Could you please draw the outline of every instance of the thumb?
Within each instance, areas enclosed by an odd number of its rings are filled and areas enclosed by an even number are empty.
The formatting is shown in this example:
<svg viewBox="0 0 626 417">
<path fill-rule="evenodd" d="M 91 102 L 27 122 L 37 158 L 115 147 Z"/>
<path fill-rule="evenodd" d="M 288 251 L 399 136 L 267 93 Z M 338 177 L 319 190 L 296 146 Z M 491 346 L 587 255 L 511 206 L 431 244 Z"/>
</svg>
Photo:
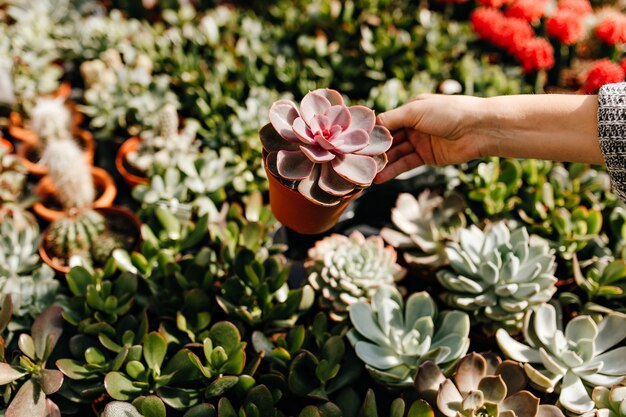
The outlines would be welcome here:
<svg viewBox="0 0 626 417">
<path fill-rule="evenodd" d="M 392 132 L 404 128 L 413 127 L 415 120 L 415 118 L 410 114 L 415 112 L 411 107 L 414 103 L 410 102 L 399 107 L 383 113 L 379 114 L 377 118 L 377 124 L 382 125 Z"/>
</svg>

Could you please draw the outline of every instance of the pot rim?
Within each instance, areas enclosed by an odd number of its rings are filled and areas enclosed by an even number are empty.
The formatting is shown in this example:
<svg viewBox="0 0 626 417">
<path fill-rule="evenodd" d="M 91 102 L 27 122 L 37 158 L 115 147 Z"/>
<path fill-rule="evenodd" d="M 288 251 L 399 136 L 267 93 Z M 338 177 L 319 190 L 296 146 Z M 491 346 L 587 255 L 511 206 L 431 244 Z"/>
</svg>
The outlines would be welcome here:
<svg viewBox="0 0 626 417">
<path fill-rule="evenodd" d="M 141 137 L 135 136 L 126 140 L 120 147 L 116 155 L 115 164 L 118 171 L 130 187 L 133 187 L 140 184 L 146 185 L 150 183 L 147 177 L 143 177 L 133 174 L 127 170 L 125 165 L 126 161 L 126 156 L 137 148 L 141 141 Z"/>
</svg>

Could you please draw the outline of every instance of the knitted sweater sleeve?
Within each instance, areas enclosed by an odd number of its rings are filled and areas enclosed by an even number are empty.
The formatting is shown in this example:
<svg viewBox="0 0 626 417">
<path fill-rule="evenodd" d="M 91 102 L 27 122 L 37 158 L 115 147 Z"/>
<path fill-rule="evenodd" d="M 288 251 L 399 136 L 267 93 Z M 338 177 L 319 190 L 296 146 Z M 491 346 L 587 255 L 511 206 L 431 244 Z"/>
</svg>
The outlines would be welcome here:
<svg viewBox="0 0 626 417">
<path fill-rule="evenodd" d="M 600 148 L 607 166 L 612 183 L 613 190 L 617 196 L 626 202 L 626 82 L 621 83 L 603 85 L 598 94 L 598 133 Z"/>
</svg>

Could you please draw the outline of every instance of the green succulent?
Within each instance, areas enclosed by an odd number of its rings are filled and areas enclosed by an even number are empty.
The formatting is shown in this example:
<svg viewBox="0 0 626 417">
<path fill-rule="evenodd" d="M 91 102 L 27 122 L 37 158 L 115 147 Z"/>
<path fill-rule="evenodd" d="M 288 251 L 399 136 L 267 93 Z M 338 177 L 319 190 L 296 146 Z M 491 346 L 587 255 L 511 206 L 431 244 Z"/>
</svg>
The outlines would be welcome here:
<svg viewBox="0 0 626 417">
<path fill-rule="evenodd" d="M 377 290 L 370 304 L 363 302 L 354 303 L 350 309 L 350 319 L 354 329 L 348 333 L 349 340 L 354 347 L 357 355 L 365 364 L 366 368 L 374 378 L 387 385 L 394 386 L 409 386 L 413 382 L 419 365 L 426 361 L 431 360 L 449 372 L 469 348 L 469 335 L 470 324 L 468 315 L 460 311 L 447 311 L 439 313 L 434 300 L 425 292 L 413 293 L 405 302 L 397 289 L 386 284 Z"/>
<path fill-rule="evenodd" d="M 586 271 L 584 275 L 576 258 L 574 258 L 573 266 L 574 276 L 577 285 L 586 293 L 588 302 L 594 302 L 602 305 L 611 306 L 616 306 L 618 309 L 623 307 L 619 301 L 626 298 L 626 261 L 621 259 L 613 260 L 603 259 L 591 265 Z"/>
<path fill-rule="evenodd" d="M 493 223 L 485 232 L 474 226 L 460 231 L 459 243 L 449 243 L 446 251 L 450 264 L 450 268 L 437 272 L 437 279 L 446 290 L 442 295 L 443 302 L 453 307 L 472 312 L 481 322 L 485 323 L 485 330 L 492 332 L 494 327 L 503 326 L 511 331 L 520 330 L 525 311 L 532 307 L 548 301 L 556 291 L 555 256 L 546 244 L 532 242 L 525 228 L 520 228 L 511 232 L 504 222 Z"/>
<path fill-rule="evenodd" d="M 499 346 L 507 357 L 524 364 L 524 369 L 534 387 L 546 392 L 560 391 L 559 398 L 560 405 L 569 412 L 579 414 L 590 412 L 595 407 L 589 392 L 593 388 L 599 386 L 609 387 L 624 380 L 626 376 L 626 365 L 623 359 L 626 352 L 626 347 L 616 347 L 626 336 L 626 316 L 615 313 L 607 315 L 597 323 L 589 315 L 580 315 L 568 322 L 564 329 L 561 324 L 562 319 L 559 311 L 551 304 L 543 304 L 527 313 L 524 330 L 524 344 L 515 340 L 503 329 L 498 330 L 496 337 Z"/>
<path fill-rule="evenodd" d="M 513 159 L 503 159 L 492 157 L 480 162 L 467 170 L 461 177 L 465 188 L 464 192 L 475 206 L 476 215 L 480 217 L 491 217 L 496 216 L 503 217 L 514 209 L 520 201 L 518 193 L 522 184 L 522 168 L 519 162 Z"/>
<path fill-rule="evenodd" d="M 404 258 L 407 263 L 428 266 L 435 268 L 448 263 L 445 253 L 446 242 L 458 240 L 458 230 L 467 224 L 463 212 L 465 205 L 463 198 L 458 194 L 454 193 L 446 196 L 440 196 L 427 189 L 416 198 L 407 193 L 400 193 L 391 214 L 391 219 L 396 229 L 388 228 L 383 228 L 379 234 L 393 247 L 404 251 Z"/>
<path fill-rule="evenodd" d="M 596 406 L 594 417 L 622 417 L 626 416 L 626 386 L 621 385 L 617 385 L 610 388 L 600 386 L 593 389 L 592 398 Z"/>
<path fill-rule="evenodd" d="M 15 357 L 12 364 L 0 362 L 1 385 L 10 385 L 16 392 L 5 411 L 7 416 L 18 416 L 31 415 L 35 417 L 45 417 L 51 414 L 61 415 L 58 406 L 47 397 L 57 392 L 63 384 L 63 375 L 60 371 L 45 367 L 63 331 L 62 309 L 56 305 L 48 308 L 37 317 L 32 326 L 30 333 L 22 333 L 19 338 L 18 343 L 20 354 Z M 27 377 L 26 381 L 21 379 Z"/>
<path fill-rule="evenodd" d="M 0 146 L 0 206 L 8 202 L 17 202 L 23 193 L 27 178 L 27 170 L 16 156 L 9 153 L 7 148 L 3 146 Z"/>
<path fill-rule="evenodd" d="M 341 321 L 347 318 L 349 308 L 353 303 L 370 299 L 376 289 L 385 284 L 392 284 L 404 277 L 406 270 L 396 263 L 397 254 L 391 246 L 386 246 L 380 236 L 370 236 L 366 239 L 361 232 L 355 231 L 349 236 L 334 234 L 317 242 L 313 248 L 309 249 L 305 266 L 310 284 L 319 294 L 319 301 L 322 308 L 329 310 L 330 317 L 337 321 Z"/>
</svg>

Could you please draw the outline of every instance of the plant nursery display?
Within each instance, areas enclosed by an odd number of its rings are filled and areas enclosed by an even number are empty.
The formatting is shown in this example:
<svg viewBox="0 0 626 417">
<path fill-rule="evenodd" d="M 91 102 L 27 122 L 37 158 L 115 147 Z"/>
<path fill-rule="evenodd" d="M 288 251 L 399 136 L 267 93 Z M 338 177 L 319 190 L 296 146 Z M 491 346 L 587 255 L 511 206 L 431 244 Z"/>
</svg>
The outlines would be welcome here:
<svg viewBox="0 0 626 417">
<path fill-rule="evenodd" d="M 0 406 L 3 417 L 625 417 L 626 409 L 626 205 L 613 193 L 606 168 L 586 164 L 490 157 L 448 167 L 420 167 L 382 185 L 373 180 L 394 155 L 392 132 L 377 124 L 377 115 L 424 93 L 487 95 L 597 92 L 601 85 L 626 79 L 626 5 L 616 0 L 411 1 L 407 0 L 271 0 L 264 2 L 205 0 L 7 0 L 0 3 Z"/>
</svg>

